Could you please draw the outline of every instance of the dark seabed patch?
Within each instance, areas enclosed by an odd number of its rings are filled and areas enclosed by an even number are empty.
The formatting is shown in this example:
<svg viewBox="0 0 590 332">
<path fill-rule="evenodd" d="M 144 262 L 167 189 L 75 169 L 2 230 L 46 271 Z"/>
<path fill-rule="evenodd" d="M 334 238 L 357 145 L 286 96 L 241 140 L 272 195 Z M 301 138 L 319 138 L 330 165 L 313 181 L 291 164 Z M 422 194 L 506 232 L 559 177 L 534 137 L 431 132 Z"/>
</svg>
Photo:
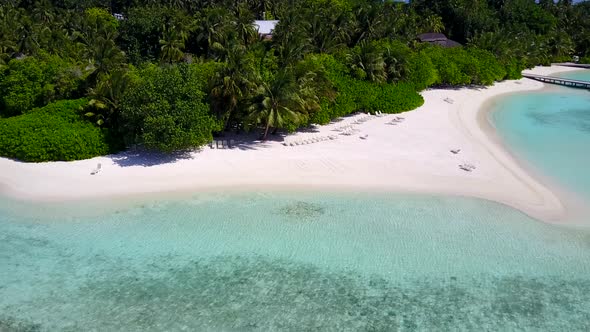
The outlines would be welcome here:
<svg viewBox="0 0 590 332">
<path fill-rule="evenodd" d="M 590 133 L 590 108 L 586 109 L 563 110 L 553 113 L 529 111 L 525 114 L 535 123 L 542 126 L 556 126 L 572 128 L 586 133 Z"/>
<path fill-rule="evenodd" d="M 380 331 L 413 330 L 550 330 L 590 331 L 590 280 L 566 280 L 562 278 L 540 278 L 480 276 L 463 280 L 457 277 L 445 279 L 417 280 L 397 283 L 378 277 L 366 277 L 352 273 L 324 271 L 313 266 L 282 260 L 270 260 L 263 257 L 221 257 L 205 261 L 195 261 L 181 265 L 171 263 L 174 259 L 166 258 L 150 264 L 142 272 L 125 268 L 124 262 L 118 262 L 118 268 L 102 269 L 107 273 L 91 275 L 83 285 L 72 291 L 33 299 L 22 306 L 3 309 L 16 313 L 42 311 L 45 322 L 21 323 L 15 318 L 2 320 L 0 331 L 52 330 L 159 331 L 203 330 L 224 331 Z"/>
<path fill-rule="evenodd" d="M 290 218 L 305 219 L 309 219 L 316 218 L 324 214 L 325 214 L 325 210 L 322 206 L 318 204 L 301 201 L 298 201 L 284 206 L 279 210 L 279 214 L 286 216 Z"/>
<path fill-rule="evenodd" d="M 35 324 L 25 320 L 19 320 L 12 317 L 8 317 L 0 315 L 0 332 L 34 332 L 41 331 L 41 324 Z"/>
</svg>

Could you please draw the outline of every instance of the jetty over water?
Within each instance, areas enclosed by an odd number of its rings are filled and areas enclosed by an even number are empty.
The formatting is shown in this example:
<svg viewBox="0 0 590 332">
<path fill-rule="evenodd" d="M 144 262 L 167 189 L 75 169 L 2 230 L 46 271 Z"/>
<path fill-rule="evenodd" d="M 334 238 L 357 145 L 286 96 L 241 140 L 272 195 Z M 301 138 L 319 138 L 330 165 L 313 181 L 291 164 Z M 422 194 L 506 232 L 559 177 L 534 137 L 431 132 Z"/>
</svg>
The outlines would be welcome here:
<svg viewBox="0 0 590 332">
<path fill-rule="evenodd" d="M 586 89 L 590 90 L 590 81 L 585 81 L 569 79 L 557 77 L 537 75 L 531 74 L 524 74 L 523 72 L 522 76 L 531 79 L 546 83 L 560 85 L 569 87 Z"/>
<path fill-rule="evenodd" d="M 572 67 L 584 69 L 590 69 L 590 64 L 586 64 L 570 63 L 552 63 L 552 65 L 561 66 Z"/>
</svg>

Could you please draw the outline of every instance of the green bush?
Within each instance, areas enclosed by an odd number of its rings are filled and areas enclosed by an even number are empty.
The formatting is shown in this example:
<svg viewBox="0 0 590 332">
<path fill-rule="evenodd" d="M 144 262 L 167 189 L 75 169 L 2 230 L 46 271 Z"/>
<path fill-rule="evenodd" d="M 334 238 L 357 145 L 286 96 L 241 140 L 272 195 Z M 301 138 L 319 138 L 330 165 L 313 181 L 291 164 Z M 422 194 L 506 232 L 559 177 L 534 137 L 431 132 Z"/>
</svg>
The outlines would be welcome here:
<svg viewBox="0 0 590 332">
<path fill-rule="evenodd" d="M 457 59 L 452 58 L 451 52 L 441 47 L 430 47 L 424 50 L 431 60 L 436 69 L 437 73 L 436 80 L 433 84 L 440 85 L 466 85 L 471 83 L 471 78 L 465 71 L 468 65 L 467 61 L 460 61 Z"/>
<path fill-rule="evenodd" d="M 405 82 L 412 84 L 418 92 L 434 84 L 438 79 L 438 74 L 436 68 L 428 55 L 425 52 L 421 51 L 411 54 L 408 58 L 407 66 L 408 68 L 408 74 L 405 80 Z"/>
<path fill-rule="evenodd" d="M 505 79 L 518 79 L 522 78 L 522 71 L 526 68 L 523 63 L 523 62 L 515 58 L 511 57 L 510 58 L 502 59 L 500 61 L 505 69 L 506 73 Z"/>
<path fill-rule="evenodd" d="M 409 111 L 415 109 L 423 105 L 424 101 L 423 97 L 417 92 L 412 84 L 407 84 L 401 83 L 399 84 L 386 84 L 377 89 L 377 94 L 372 103 L 367 106 L 367 111 L 373 113 L 379 111 L 381 112 L 394 114 Z"/>
<path fill-rule="evenodd" d="M 324 124 L 329 123 L 332 119 L 350 114 L 357 110 L 358 108 L 354 99 L 354 85 L 359 81 L 354 79 L 349 75 L 347 66 L 340 62 L 330 55 L 323 54 L 315 56 L 315 60 L 325 69 L 327 78 L 334 87 L 337 93 L 336 97 L 332 101 L 327 98 L 323 98 L 320 104 L 321 109 L 313 114 L 310 119 L 310 123 Z"/>
<path fill-rule="evenodd" d="M 80 110 L 88 103 L 86 99 L 58 101 L 41 108 L 30 111 L 22 115 L 0 120 L 0 156 L 31 162 L 58 161 L 68 161 L 89 158 L 109 153 L 106 133 L 89 122 L 81 119 Z"/>
<path fill-rule="evenodd" d="M 470 48 L 466 50 L 467 54 L 473 58 L 473 61 L 476 68 L 472 78 L 472 84 L 492 85 L 496 81 L 503 80 L 507 74 L 505 67 L 499 62 L 493 54 L 487 51 L 476 48 Z"/>
<path fill-rule="evenodd" d="M 346 65 L 338 61 L 333 57 L 329 55 L 321 55 L 316 58 L 324 65 L 328 78 L 337 90 L 337 97 L 332 101 L 326 99 L 322 101 L 320 110 L 312 115 L 310 123 L 324 124 L 329 123 L 332 119 L 350 114 L 357 111 L 373 113 L 380 111 L 386 113 L 398 113 L 408 111 L 417 108 L 423 104 L 423 98 L 417 93 L 413 84 L 406 83 L 392 84 L 379 84 L 353 78 L 348 72 Z"/>
<path fill-rule="evenodd" d="M 54 100 L 71 98 L 75 95 L 80 84 L 83 80 L 83 74 L 81 70 L 69 64 L 57 56 L 43 55 L 39 57 L 27 57 L 23 59 L 12 59 L 0 74 L 0 115 L 7 116 L 18 115 L 35 107 L 40 107 Z"/>
<path fill-rule="evenodd" d="M 590 56 L 588 56 L 580 58 L 579 63 L 584 64 L 590 64 Z"/>
<path fill-rule="evenodd" d="M 435 46 L 433 47 L 427 47 L 424 51 L 431 60 L 437 72 L 436 78 L 433 84 L 440 85 L 452 85 L 452 86 L 473 84 L 484 85 L 490 85 L 507 77 L 511 78 L 519 75 L 519 64 L 512 59 L 504 63 L 500 62 L 493 54 L 488 51 L 473 47 L 469 48 L 446 48 Z"/>
<path fill-rule="evenodd" d="M 123 100 L 121 108 L 122 127 L 126 135 L 126 144 L 141 144 L 147 148 L 166 152 L 196 147 L 203 145 L 212 140 L 212 132 L 220 130 L 222 125 L 212 116 L 208 105 L 204 101 L 204 94 L 202 90 L 207 84 L 207 77 L 214 68 L 210 66 L 202 68 L 198 65 L 180 65 L 169 67 L 158 67 L 154 65 L 150 65 L 132 75 L 137 79 L 129 88 Z"/>
</svg>

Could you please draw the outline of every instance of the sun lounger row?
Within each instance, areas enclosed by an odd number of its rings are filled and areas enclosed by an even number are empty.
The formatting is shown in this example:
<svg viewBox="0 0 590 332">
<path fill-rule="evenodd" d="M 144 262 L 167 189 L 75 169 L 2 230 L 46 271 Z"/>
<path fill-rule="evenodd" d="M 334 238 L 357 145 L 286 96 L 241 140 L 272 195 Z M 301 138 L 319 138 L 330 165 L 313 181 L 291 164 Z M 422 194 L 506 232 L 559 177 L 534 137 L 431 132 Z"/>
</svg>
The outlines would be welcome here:
<svg viewBox="0 0 590 332">
<path fill-rule="evenodd" d="M 299 139 L 288 142 L 283 143 L 283 145 L 288 146 L 294 146 L 305 145 L 326 141 L 338 139 L 336 135 L 330 135 L 328 136 L 320 136 L 309 138 Z"/>
<path fill-rule="evenodd" d="M 396 117 L 386 124 L 392 125 L 396 125 L 404 121 L 405 119 L 404 117 L 400 117 L 398 116 Z"/>
<path fill-rule="evenodd" d="M 340 133 L 340 135 L 350 136 L 358 132 L 359 130 L 352 128 L 347 130 L 346 130 Z"/>
<path fill-rule="evenodd" d="M 212 149 L 230 149 L 234 147 L 236 145 L 235 144 L 234 140 L 214 140 L 209 143 L 209 147 Z"/>
<path fill-rule="evenodd" d="M 333 129 L 333 131 L 342 132 L 346 131 L 353 130 L 355 129 L 353 124 L 349 124 L 351 125 L 347 125 L 343 126 Z"/>
<path fill-rule="evenodd" d="M 361 124 L 371 119 L 372 117 L 373 119 L 373 115 L 368 115 L 366 116 L 365 116 L 356 120 L 356 121 L 352 123 L 355 124 Z"/>
</svg>

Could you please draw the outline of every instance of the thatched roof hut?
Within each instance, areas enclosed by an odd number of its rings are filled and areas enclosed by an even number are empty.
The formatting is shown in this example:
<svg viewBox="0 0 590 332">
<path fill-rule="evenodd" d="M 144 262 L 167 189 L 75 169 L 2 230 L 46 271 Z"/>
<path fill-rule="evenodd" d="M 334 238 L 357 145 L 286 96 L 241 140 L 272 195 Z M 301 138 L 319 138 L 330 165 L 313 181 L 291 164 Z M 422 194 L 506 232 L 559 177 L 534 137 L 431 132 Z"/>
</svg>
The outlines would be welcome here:
<svg viewBox="0 0 590 332">
<path fill-rule="evenodd" d="M 444 47 L 458 47 L 462 46 L 461 44 L 455 41 L 448 39 L 444 34 L 440 33 L 424 33 L 417 36 L 418 40 L 422 42 L 426 42 L 434 45 L 438 45 Z"/>
</svg>

